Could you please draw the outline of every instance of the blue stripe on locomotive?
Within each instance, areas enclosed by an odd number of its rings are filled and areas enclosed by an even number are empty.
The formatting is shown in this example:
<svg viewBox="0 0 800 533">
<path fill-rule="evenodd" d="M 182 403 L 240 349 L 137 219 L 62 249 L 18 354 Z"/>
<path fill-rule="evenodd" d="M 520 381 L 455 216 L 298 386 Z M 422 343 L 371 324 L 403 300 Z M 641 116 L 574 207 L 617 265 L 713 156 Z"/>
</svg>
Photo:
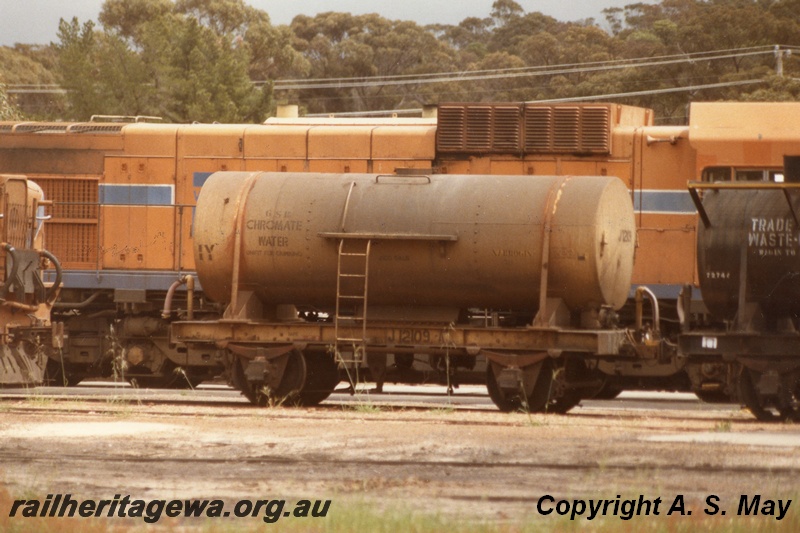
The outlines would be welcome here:
<svg viewBox="0 0 800 533">
<path fill-rule="evenodd" d="M 174 205 L 174 185 L 146 185 L 100 184 L 98 193 L 100 205 L 153 206 L 169 206 Z"/>
<path fill-rule="evenodd" d="M 654 213 L 673 214 L 696 215 L 696 209 L 688 191 L 668 190 L 636 190 L 634 193 L 634 208 L 636 212 Z"/>
</svg>

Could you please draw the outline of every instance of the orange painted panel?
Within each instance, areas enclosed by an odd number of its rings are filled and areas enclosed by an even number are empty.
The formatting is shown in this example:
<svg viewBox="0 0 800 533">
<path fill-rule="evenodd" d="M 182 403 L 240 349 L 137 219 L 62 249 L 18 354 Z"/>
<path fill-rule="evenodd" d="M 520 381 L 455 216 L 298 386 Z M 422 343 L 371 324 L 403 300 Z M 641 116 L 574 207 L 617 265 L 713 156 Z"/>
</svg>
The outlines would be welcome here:
<svg viewBox="0 0 800 533">
<path fill-rule="evenodd" d="M 178 132 L 177 139 L 178 153 L 179 157 L 188 157 L 197 156 L 205 158 L 241 158 L 244 154 L 244 134 L 246 125 L 221 124 L 194 124 L 182 126 Z"/>
<path fill-rule="evenodd" d="M 309 160 L 308 167 L 310 172 L 333 173 L 365 173 L 369 172 L 369 160 L 339 160 L 341 159 L 327 160 L 321 159 L 319 160 Z"/>
<path fill-rule="evenodd" d="M 668 284 L 679 285 L 698 282 L 695 277 L 696 243 L 696 231 L 683 229 L 641 228 L 638 231 L 638 241 L 639 245 L 637 249 L 632 284 L 641 285 Z"/>
<path fill-rule="evenodd" d="M 244 153 L 245 158 L 306 159 L 307 155 L 308 132 L 309 126 L 274 125 L 251 126 L 245 130 Z"/>
<path fill-rule="evenodd" d="M 435 142 L 436 126 L 381 126 L 374 128 L 372 135 L 372 150 L 371 154 L 373 159 L 398 159 L 402 160 L 415 159 L 432 161 L 435 157 Z"/>
<path fill-rule="evenodd" d="M 124 154 L 130 156 L 175 157 L 176 151 L 176 138 L 179 125 L 138 123 L 128 125 L 123 129 L 124 139 Z"/>
<path fill-rule="evenodd" d="M 368 160 L 371 156 L 371 138 L 373 127 L 369 126 L 318 126 L 310 129 L 308 133 L 308 156 L 309 160 L 324 159 L 344 159 L 348 160 L 359 159 Z"/>
</svg>

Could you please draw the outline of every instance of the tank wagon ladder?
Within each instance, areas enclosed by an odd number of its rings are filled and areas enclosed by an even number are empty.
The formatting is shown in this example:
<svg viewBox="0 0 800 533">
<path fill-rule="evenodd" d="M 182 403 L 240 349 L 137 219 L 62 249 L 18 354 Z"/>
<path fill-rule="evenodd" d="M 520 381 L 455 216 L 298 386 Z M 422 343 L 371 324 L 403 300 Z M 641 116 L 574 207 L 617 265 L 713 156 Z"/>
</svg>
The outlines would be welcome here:
<svg viewBox="0 0 800 533">
<path fill-rule="evenodd" d="M 339 243 L 338 251 L 337 272 L 336 305 L 334 320 L 335 354 L 338 361 L 344 365 L 353 364 L 357 367 L 365 355 L 367 336 L 367 310 L 369 259 L 372 243 L 372 239 L 352 239 L 342 238 Z M 348 360 L 342 355 L 343 351 L 352 349 L 352 356 Z M 354 315 L 345 315 L 345 309 L 355 306 Z"/>
</svg>

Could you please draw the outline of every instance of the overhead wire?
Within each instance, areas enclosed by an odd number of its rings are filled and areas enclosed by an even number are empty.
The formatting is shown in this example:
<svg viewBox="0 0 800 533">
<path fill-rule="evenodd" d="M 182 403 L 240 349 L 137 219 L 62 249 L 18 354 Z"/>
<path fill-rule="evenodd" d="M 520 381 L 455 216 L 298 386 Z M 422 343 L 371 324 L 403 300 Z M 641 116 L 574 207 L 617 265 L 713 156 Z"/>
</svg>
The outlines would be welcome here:
<svg viewBox="0 0 800 533">
<path fill-rule="evenodd" d="M 273 90 L 340 89 L 399 85 L 419 85 L 423 84 L 474 81 L 569 74 L 579 74 L 595 72 L 711 61 L 752 56 L 775 54 L 776 46 L 764 46 L 665 56 L 658 56 L 654 58 L 639 58 L 559 65 L 551 67 L 536 66 L 501 69 L 408 75 L 302 80 L 274 80 Z M 780 50 L 789 50 L 797 47 L 780 47 Z"/>
</svg>

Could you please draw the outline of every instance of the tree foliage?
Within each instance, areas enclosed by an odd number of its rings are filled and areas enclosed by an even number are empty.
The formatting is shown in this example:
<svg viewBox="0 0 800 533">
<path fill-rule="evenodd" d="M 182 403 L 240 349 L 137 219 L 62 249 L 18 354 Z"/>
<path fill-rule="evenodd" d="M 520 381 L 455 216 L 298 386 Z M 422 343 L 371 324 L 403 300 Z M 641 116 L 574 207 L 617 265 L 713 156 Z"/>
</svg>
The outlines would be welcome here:
<svg viewBox="0 0 800 533">
<path fill-rule="evenodd" d="M 11 100 L 8 95 L 4 84 L 0 83 L 0 121 L 20 120 L 22 118 L 22 114 L 17 107 Z"/>
<path fill-rule="evenodd" d="M 485 17 L 467 17 L 459 23 L 422 26 L 410 21 L 390 20 L 375 14 L 323 13 L 314 16 L 298 15 L 289 26 L 273 26 L 267 13 L 248 5 L 246 0 L 105 0 L 97 26 L 75 20 L 61 22 L 57 41 L 52 47 L 14 51 L 46 72 L 54 71 L 68 96 L 69 107 L 59 118 L 85 119 L 94 114 L 159 115 L 170 121 L 261 121 L 270 111 L 274 100 L 300 104 L 306 111 L 319 113 L 410 108 L 445 101 L 529 100 L 592 97 L 654 108 L 661 120 L 683 121 L 687 104 L 694 100 L 795 100 L 800 94 L 795 77 L 799 62 L 795 56 L 773 54 L 771 46 L 800 47 L 800 0 L 661 0 L 660 4 L 636 3 L 604 10 L 605 21 L 563 22 L 537 12 L 526 12 L 515 0 L 496 0 Z M 313 80 L 309 88 L 273 91 L 273 83 L 282 80 Z M 320 88 L 320 80 L 360 81 Z M 722 58 L 710 60 L 701 54 L 729 50 Z M 6 60 L 14 72 L 35 71 Z M 438 73 L 436 83 L 422 83 L 421 77 Z M 784 77 L 775 76 L 778 59 L 783 63 Z M 653 59 L 649 66 L 638 65 L 644 57 Z"/>
</svg>

